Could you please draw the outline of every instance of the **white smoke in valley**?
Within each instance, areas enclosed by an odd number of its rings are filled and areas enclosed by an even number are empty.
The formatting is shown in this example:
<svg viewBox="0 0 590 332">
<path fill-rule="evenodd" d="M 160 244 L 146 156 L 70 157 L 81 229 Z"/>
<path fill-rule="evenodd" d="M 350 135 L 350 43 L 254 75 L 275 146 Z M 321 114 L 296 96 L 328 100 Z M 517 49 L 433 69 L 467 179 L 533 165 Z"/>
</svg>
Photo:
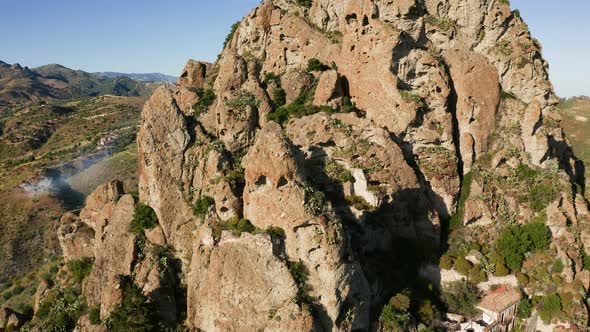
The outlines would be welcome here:
<svg viewBox="0 0 590 332">
<path fill-rule="evenodd" d="M 70 179 L 77 174 L 88 169 L 95 164 L 112 155 L 113 149 L 121 133 L 111 133 L 99 141 L 95 150 L 91 153 L 79 157 L 69 162 L 46 169 L 43 174 L 35 178 L 22 183 L 20 187 L 26 195 L 32 198 L 37 198 L 46 195 L 56 195 L 61 201 L 70 201 L 74 195 L 75 200 L 79 200 L 80 193 L 75 192 L 70 185 Z"/>
<path fill-rule="evenodd" d="M 20 186 L 27 195 L 34 198 L 48 194 L 53 193 L 56 187 L 55 181 L 53 178 L 43 177 L 36 182 L 26 182 L 20 185 Z"/>
</svg>

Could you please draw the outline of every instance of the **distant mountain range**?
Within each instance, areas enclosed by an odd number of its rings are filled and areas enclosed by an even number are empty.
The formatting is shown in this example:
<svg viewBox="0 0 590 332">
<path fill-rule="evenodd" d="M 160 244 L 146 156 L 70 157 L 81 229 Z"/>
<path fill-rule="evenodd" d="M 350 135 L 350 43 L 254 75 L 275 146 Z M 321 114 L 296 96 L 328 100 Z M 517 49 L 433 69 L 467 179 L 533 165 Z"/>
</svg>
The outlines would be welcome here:
<svg viewBox="0 0 590 332">
<path fill-rule="evenodd" d="M 148 97 L 155 88 L 164 82 L 170 82 L 173 78 L 160 74 L 146 74 L 90 73 L 79 70 L 73 70 L 58 64 L 51 64 L 36 68 L 30 69 L 17 64 L 10 64 L 0 61 L 0 107 L 19 102 L 33 101 L 41 99 L 65 99 L 89 96 L 108 95 Z"/>
<path fill-rule="evenodd" d="M 97 72 L 92 74 L 99 76 L 113 79 L 114 78 L 126 77 L 137 81 L 146 82 L 154 82 L 171 83 L 175 83 L 178 79 L 178 77 L 163 74 L 159 73 L 141 73 L 137 74 L 131 73 L 107 72 Z"/>
</svg>

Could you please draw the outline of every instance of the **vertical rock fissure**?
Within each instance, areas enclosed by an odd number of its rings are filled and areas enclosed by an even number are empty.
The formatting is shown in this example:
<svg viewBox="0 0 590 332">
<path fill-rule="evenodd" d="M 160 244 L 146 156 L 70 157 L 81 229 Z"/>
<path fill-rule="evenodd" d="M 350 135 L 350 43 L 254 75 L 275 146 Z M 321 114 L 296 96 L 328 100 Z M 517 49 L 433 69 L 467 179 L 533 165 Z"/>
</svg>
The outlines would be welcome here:
<svg viewBox="0 0 590 332">
<path fill-rule="evenodd" d="M 449 67 L 445 65 L 445 69 L 448 78 L 449 90 L 450 90 L 447 104 L 447 108 L 452 117 L 452 136 L 457 162 L 457 172 L 460 181 L 459 190 L 456 197 L 458 201 L 464 189 L 464 164 L 461 153 L 461 135 L 457 113 L 458 97 L 454 82 L 450 72 Z M 450 217 L 442 222 L 442 228 L 440 236 L 441 240 L 441 247 L 446 247 L 451 229 L 451 218 Z M 451 215 L 458 212 L 458 206 L 456 206 L 454 211 L 450 211 L 449 215 Z"/>
</svg>

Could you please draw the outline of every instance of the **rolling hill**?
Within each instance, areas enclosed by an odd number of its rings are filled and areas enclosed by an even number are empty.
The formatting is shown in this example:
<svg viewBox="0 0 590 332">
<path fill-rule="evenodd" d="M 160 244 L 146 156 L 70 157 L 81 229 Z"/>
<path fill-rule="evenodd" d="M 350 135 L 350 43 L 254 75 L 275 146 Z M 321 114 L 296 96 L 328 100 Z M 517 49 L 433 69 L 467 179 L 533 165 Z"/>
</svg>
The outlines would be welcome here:
<svg viewBox="0 0 590 332">
<path fill-rule="evenodd" d="M 112 78 L 96 75 L 78 70 L 73 70 L 58 64 L 51 64 L 32 69 L 16 64 L 11 65 L 0 61 L 0 107 L 13 104 L 44 99 L 66 99 L 97 96 L 102 95 L 110 95 L 134 97 L 147 97 L 161 83 L 145 82 L 125 77 L 116 77 Z"/>
<path fill-rule="evenodd" d="M 108 72 L 97 72 L 92 74 L 101 77 L 112 78 L 110 79 L 125 77 L 134 80 L 144 82 L 152 82 L 171 83 L 175 83 L 178 79 L 178 77 L 167 75 L 160 73 L 130 73 Z"/>
</svg>

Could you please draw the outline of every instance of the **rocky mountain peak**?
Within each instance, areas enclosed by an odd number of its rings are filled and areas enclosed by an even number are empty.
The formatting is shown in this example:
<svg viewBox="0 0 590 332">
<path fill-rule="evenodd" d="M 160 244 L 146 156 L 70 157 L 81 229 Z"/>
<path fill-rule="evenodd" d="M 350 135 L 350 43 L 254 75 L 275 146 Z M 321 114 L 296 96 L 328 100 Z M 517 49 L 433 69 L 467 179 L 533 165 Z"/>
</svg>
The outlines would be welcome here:
<svg viewBox="0 0 590 332">
<path fill-rule="evenodd" d="M 138 140 L 140 155 L 140 201 L 154 210 L 158 223 L 143 232 L 146 247 L 165 244 L 179 264 L 176 271 L 187 294 L 163 296 L 157 291 L 174 283 L 165 273 L 152 277 L 147 271 L 157 259 L 147 254 L 137 256 L 131 235 L 121 225 L 132 220 L 133 199 L 101 200 L 95 216 L 92 200 L 80 216 L 82 222 L 95 230 L 95 269 L 114 263 L 118 271 L 91 272 L 87 295 L 101 305 L 101 318 L 108 317 L 119 297 L 113 274 L 128 275 L 159 308 L 171 308 L 170 296 L 187 306 L 173 308 L 189 329 L 210 331 L 265 330 L 345 331 L 375 329 L 380 323 L 379 317 L 391 296 L 409 289 L 426 298 L 416 305 L 429 307 L 433 317 L 412 316 L 411 322 L 451 329 L 458 323 L 433 316 L 450 308 L 439 304 L 444 272 L 422 273 L 438 262 L 441 252 L 453 252 L 467 241 L 487 245 L 488 254 L 505 227 L 540 221 L 551 228 L 552 250 L 567 264 L 566 282 L 588 281 L 588 273 L 581 268 L 585 250 L 587 203 L 576 186 L 584 176 L 559 124 L 556 102 L 539 43 L 532 38 L 524 21 L 502 0 L 412 0 L 396 1 L 374 0 L 313 1 L 265 0 L 236 26 L 216 64 L 189 61 L 176 86 L 161 86 L 145 105 Z M 495 272 L 481 270 L 485 278 Z M 147 279 L 138 279 L 144 270 Z M 176 317 L 163 317 L 168 323 Z"/>
</svg>

